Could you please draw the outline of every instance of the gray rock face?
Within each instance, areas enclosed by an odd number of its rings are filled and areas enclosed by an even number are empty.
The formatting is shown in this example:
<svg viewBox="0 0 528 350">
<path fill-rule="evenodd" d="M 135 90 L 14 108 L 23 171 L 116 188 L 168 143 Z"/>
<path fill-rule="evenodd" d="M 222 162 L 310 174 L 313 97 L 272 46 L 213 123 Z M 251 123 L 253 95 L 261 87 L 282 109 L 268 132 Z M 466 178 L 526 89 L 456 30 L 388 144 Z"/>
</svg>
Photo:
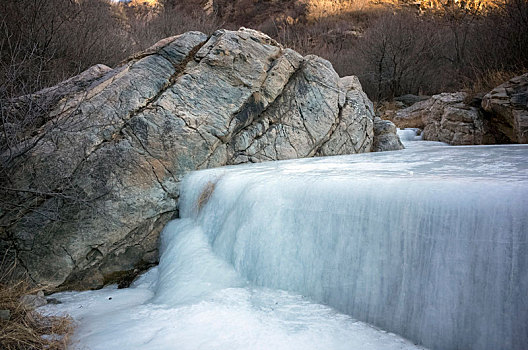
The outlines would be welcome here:
<svg viewBox="0 0 528 350">
<path fill-rule="evenodd" d="M 380 116 L 384 119 L 392 121 L 398 128 L 416 128 L 423 129 L 425 125 L 422 118 L 424 114 L 431 105 L 433 101 L 429 100 L 418 102 L 406 108 L 395 110 L 386 111 Z"/>
<path fill-rule="evenodd" d="M 19 97 L 8 101 L 4 101 L 0 106 L 2 114 L 8 118 L 2 120 L 2 132 L 0 132 L 0 154 L 1 152 L 14 146 L 24 148 L 24 145 L 17 145 L 18 138 L 16 137 L 22 132 L 31 135 L 35 130 L 54 117 L 54 115 L 48 114 L 49 110 L 61 100 L 90 89 L 92 85 L 96 85 L 103 76 L 111 71 L 111 68 L 98 63 L 80 74 L 62 82 L 52 87 L 44 89 L 33 94 Z"/>
<path fill-rule="evenodd" d="M 470 107 L 465 104 L 466 93 L 462 92 L 456 93 L 443 93 L 432 97 L 426 113 L 421 117 L 425 125 L 423 132 L 423 139 L 444 142 L 454 145 L 468 145 L 490 143 L 495 143 L 486 140 L 486 131 L 483 120 L 478 109 L 474 107 Z"/>
<path fill-rule="evenodd" d="M 508 137 L 511 142 L 518 143 L 528 143 L 528 73 L 516 77 L 497 87 L 483 97 L 482 106 L 485 111 L 489 113 L 490 122 L 501 132 Z"/>
<path fill-rule="evenodd" d="M 375 117 L 374 122 L 374 134 L 373 151 L 377 152 L 384 151 L 391 151 L 405 149 L 400 139 L 397 134 L 397 130 L 395 125 L 391 121 L 383 120 L 379 117 Z"/>
<path fill-rule="evenodd" d="M 157 262 L 158 233 L 170 218 L 177 215 L 180 181 L 186 173 L 193 170 L 230 164 L 372 151 L 374 137 L 372 105 L 355 77 L 339 78 L 328 61 L 315 56 L 303 56 L 280 45 L 262 33 L 246 29 L 235 31 L 217 31 L 210 37 L 196 31 L 163 40 L 115 69 L 94 68 L 98 73 L 77 77 L 75 86 L 85 86 L 62 95 L 46 115 L 42 127 L 23 144 L 3 152 L 1 159 L 5 173 L 1 179 L 0 238 L 3 249 L 9 248 L 34 281 L 50 289 L 96 288 Z"/>
</svg>

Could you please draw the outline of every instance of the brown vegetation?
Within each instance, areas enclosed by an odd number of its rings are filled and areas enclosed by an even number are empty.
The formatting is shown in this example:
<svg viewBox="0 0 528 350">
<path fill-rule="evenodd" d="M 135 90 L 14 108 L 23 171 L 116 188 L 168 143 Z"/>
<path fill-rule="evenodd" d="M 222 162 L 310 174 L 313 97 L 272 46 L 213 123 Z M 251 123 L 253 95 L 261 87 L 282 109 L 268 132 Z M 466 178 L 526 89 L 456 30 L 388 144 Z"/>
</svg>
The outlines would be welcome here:
<svg viewBox="0 0 528 350">
<path fill-rule="evenodd" d="M 464 88 L 474 80 L 494 72 L 505 72 L 509 75 L 528 70 L 528 2 L 524 0 L 507 0 L 503 2 L 484 1 L 478 6 L 472 2 L 439 0 L 430 3 L 422 2 L 393 2 L 383 1 L 365 6 L 361 1 L 339 1 L 331 5 L 324 0 L 313 0 L 315 14 L 308 16 L 311 20 L 306 23 L 284 24 L 277 33 L 270 33 L 286 44 L 304 53 L 314 53 L 330 60 L 340 75 L 357 75 L 369 97 L 375 100 L 386 100 L 402 94 L 431 94 L 447 91 L 455 91 Z"/>
<path fill-rule="evenodd" d="M 201 1 L 181 0 L 133 1 L 127 5 L 106 0 L 5 0 L 0 5 L 0 77 L 0 100 L 30 93 L 43 87 L 52 85 L 97 63 L 115 65 L 134 52 L 144 49 L 160 39 L 190 30 L 199 30 L 209 33 L 220 27 L 233 28 L 244 26 L 262 30 L 284 44 L 305 54 L 313 53 L 329 59 L 341 75 L 357 74 L 372 99 L 389 99 L 396 95 L 408 93 L 433 93 L 463 88 L 469 81 L 491 71 L 510 72 L 524 70 L 528 65 L 528 20 L 528 0 L 483 1 L 425 0 L 421 1 L 373 0 L 229 0 Z"/>
<path fill-rule="evenodd" d="M 521 71 L 516 71 L 512 70 L 508 71 L 500 70 L 490 70 L 488 71 L 478 72 L 474 78 L 470 81 L 466 82 L 462 90 L 466 92 L 467 96 L 464 102 L 467 104 L 471 104 L 475 98 L 481 99 L 484 94 L 492 90 L 496 87 L 508 81 L 516 76 L 522 75 L 525 72 Z"/>
<path fill-rule="evenodd" d="M 37 312 L 30 306 L 21 301 L 23 296 L 36 293 L 38 289 L 33 288 L 27 281 L 18 279 L 14 280 L 12 274 L 15 271 L 14 266 L 6 267 L 5 262 L 0 264 L 0 310 L 9 310 L 9 320 L 4 320 L 0 319 L 0 348 L 7 350 L 38 350 L 42 349 L 57 350 L 66 349 L 69 343 L 71 335 L 73 331 L 73 323 L 70 317 L 43 316 Z"/>
</svg>

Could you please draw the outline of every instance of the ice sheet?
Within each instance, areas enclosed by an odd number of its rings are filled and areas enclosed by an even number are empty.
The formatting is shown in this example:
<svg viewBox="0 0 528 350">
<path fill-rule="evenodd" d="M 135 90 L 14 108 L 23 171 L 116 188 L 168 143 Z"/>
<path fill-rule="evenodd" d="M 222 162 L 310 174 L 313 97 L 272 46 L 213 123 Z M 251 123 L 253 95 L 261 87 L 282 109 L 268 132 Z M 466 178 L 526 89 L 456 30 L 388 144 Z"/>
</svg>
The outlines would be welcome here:
<svg viewBox="0 0 528 350">
<path fill-rule="evenodd" d="M 404 143 L 408 143 L 410 141 L 421 141 L 422 137 L 421 130 L 417 128 L 408 128 L 402 129 L 398 128 L 397 130 L 397 134 L 402 142 Z"/>
<path fill-rule="evenodd" d="M 206 234 L 216 254 L 234 266 L 236 271 L 253 284 L 299 293 L 354 317 L 402 335 L 416 342 L 435 349 L 525 349 L 528 342 L 528 265 L 527 261 L 528 205 L 528 146 L 434 147 L 418 146 L 401 151 L 260 164 L 251 166 L 214 169 L 194 173 L 184 181 L 181 212 L 183 217 L 192 219 Z M 199 211 L 196 204 L 211 183 L 215 189 L 204 207 Z"/>
<path fill-rule="evenodd" d="M 53 296 L 63 303 L 40 308 L 41 312 L 51 314 L 70 314 L 78 323 L 72 348 L 87 350 L 127 349 L 148 350 L 190 349 L 233 350 L 242 349 L 305 350 L 331 349 L 364 350 L 417 350 L 421 348 L 394 334 L 383 331 L 339 313 L 329 307 L 314 303 L 303 296 L 283 291 L 256 287 L 244 282 L 208 248 L 204 247 L 205 235 L 198 229 L 192 229 L 186 219 L 171 222 L 165 229 L 164 236 L 174 236 L 167 246 L 160 266 L 153 269 L 127 289 L 118 289 L 112 286 L 97 291 L 57 293 Z"/>
<path fill-rule="evenodd" d="M 404 151 L 298 160 L 213 169 L 191 173 L 183 182 L 180 212 L 183 218 L 169 223 L 163 232 L 160 265 L 128 289 L 118 290 L 113 287 L 98 291 L 56 294 L 63 304 L 45 307 L 44 312 L 67 312 L 80 322 L 76 336 L 79 348 L 106 349 L 417 349 L 413 342 L 437 349 L 525 349 L 528 342 L 528 256 L 526 235 L 528 231 L 528 146 L 431 147 L 429 143 L 416 142 Z M 354 320 L 359 319 L 409 338 L 412 342 Z"/>
</svg>

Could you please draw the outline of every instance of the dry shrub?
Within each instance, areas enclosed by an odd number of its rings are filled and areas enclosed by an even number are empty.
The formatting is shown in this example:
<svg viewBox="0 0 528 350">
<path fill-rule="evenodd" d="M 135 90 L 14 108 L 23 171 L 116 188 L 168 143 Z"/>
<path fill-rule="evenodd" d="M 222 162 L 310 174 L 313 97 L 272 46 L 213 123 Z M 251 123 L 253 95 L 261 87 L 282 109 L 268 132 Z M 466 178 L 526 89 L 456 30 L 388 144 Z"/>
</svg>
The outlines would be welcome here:
<svg viewBox="0 0 528 350">
<path fill-rule="evenodd" d="M 371 0 L 307 0 L 307 16 L 308 20 L 313 20 L 317 21 L 327 17 L 333 17 L 342 16 L 343 14 L 357 11 L 361 11 L 370 6 Z"/>
<path fill-rule="evenodd" d="M 91 66 L 100 63 L 110 66 L 116 65 L 135 52 L 141 51 L 161 39 L 192 30 L 198 30 L 209 33 L 215 30 L 219 25 L 215 19 L 208 17 L 194 1 L 165 1 L 158 6 L 150 6 L 143 1 L 130 4 L 112 2 L 107 0 L 3 0 L 0 3 L 0 100 L 29 94 L 62 81 L 85 70 Z"/>
<path fill-rule="evenodd" d="M 484 72 L 477 72 L 474 78 L 465 82 L 463 90 L 468 93 L 465 99 L 465 103 L 469 103 L 476 97 L 482 97 L 482 95 L 488 93 L 496 87 L 506 82 L 512 78 L 519 75 L 523 74 L 523 72 L 510 71 L 498 70 L 489 70 Z"/>
<path fill-rule="evenodd" d="M 468 80 L 476 79 L 490 71 L 521 71 L 528 67 L 528 0 L 472 0 L 462 1 L 440 0 L 423 0 L 418 2 L 409 0 L 215 0 L 206 12 L 203 7 L 207 1 L 183 0 L 158 0 L 155 7 L 150 4 L 154 1 L 136 0 L 129 4 L 111 2 L 106 0 L 4 0 L 0 2 L 0 103 L 7 98 L 28 94 L 61 81 L 97 63 L 115 65 L 133 53 L 143 50 L 163 38 L 191 30 L 210 33 L 219 28 L 236 29 L 241 26 L 262 30 L 283 44 L 305 54 L 315 54 L 330 60 L 340 75 L 358 75 L 372 99 L 386 99 L 398 94 L 423 92 L 428 94 L 462 89 Z M 481 3 L 493 10 L 481 11 Z"/>
<path fill-rule="evenodd" d="M 371 99 L 379 101 L 393 98 L 393 97 L 409 93 L 416 94 L 430 94 L 443 88 L 450 78 L 444 66 L 443 72 L 439 67 L 444 63 L 441 59 L 442 41 L 442 32 L 435 22 L 418 16 L 411 11 L 401 11 L 394 13 L 387 12 L 372 23 L 359 40 L 354 50 L 356 55 L 351 55 L 351 68 L 349 72 L 358 76 L 365 90 Z"/>
<path fill-rule="evenodd" d="M 331 6 L 337 6 L 328 3 L 329 9 L 325 10 L 323 6 L 310 9 L 308 3 L 303 15 L 290 19 L 276 19 L 262 24 L 256 28 L 266 33 L 284 45 L 293 49 L 304 55 L 314 54 L 329 60 L 340 75 L 348 75 L 356 73 L 349 69 L 351 60 L 356 56 L 355 45 L 367 27 L 385 12 L 384 8 L 368 6 L 361 10 L 351 7 L 352 2 L 345 2 L 349 5 L 344 6 L 344 1 L 342 5 L 348 10 L 340 12 Z"/>
<path fill-rule="evenodd" d="M 35 294 L 40 290 L 31 286 L 27 279 L 12 279 L 15 265 L 11 265 L 6 269 L 5 262 L 0 263 L 0 270 L 3 271 L 0 277 L 0 310 L 10 310 L 10 320 L 0 320 L 0 348 L 6 350 L 14 350 L 45 349 L 56 350 L 67 349 L 74 328 L 72 319 L 67 316 L 44 316 L 37 312 L 32 308 L 20 301 L 22 297 L 29 294 Z"/>
<path fill-rule="evenodd" d="M 448 0 L 420 0 L 420 8 L 425 11 L 431 10 L 432 11 L 445 11 L 445 7 L 456 7 L 464 10 L 471 11 L 476 11 L 483 12 L 492 10 L 499 6 L 499 4 L 503 2 L 502 0 L 465 0 L 461 1 L 455 0 L 456 1 Z"/>
<path fill-rule="evenodd" d="M 197 201 L 197 211 L 200 212 L 202 208 L 206 205 L 213 193 L 216 185 L 214 182 L 209 181 L 205 186 Z"/>
<path fill-rule="evenodd" d="M 470 82 L 466 83 L 466 89 L 469 89 L 469 91 L 480 92 L 486 93 L 490 91 L 494 88 L 504 83 L 514 77 L 523 74 L 523 72 L 517 72 L 498 70 L 489 70 L 476 75 L 475 79 Z"/>
<path fill-rule="evenodd" d="M 215 0 L 213 4 L 212 12 L 223 28 L 230 29 L 237 29 L 241 26 L 257 29 L 262 27 L 269 28 L 282 21 L 287 20 L 291 22 L 300 22 L 304 21 L 305 11 L 305 5 L 303 1 L 291 0 Z"/>
<path fill-rule="evenodd" d="M 215 18 L 207 15 L 196 2 L 182 1 L 163 1 L 157 6 L 153 7 L 147 4 L 131 6 L 122 5 L 120 9 L 124 14 L 124 24 L 128 29 L 127 35 L 134 44 L 134 51 L 139 51 L 148 47 L 162 39 L 189 31 L 194 30 L 210 34 L 220 26 L 219 21 Z"/>
<path fill-rule="evenodd" d="M 528 0 L 505 0 L 498 8 L 482 17 L 475 25 L 475 30 L 472 34 L 472 40 L 468 40 L 468 49 L 470 61 L 471 73 L 475 72 L 478 79 L 478 75 L 486 75 L 492 71 L 520 72 L 528 70 Z"/>
<path fill-rule="evenodd" d="M 492 90 L 494 83 L 501 83 L 514 73 L 523 73 L 528 67 L 528 0 L 485 1 L 485 11 L 471 2 L 450 2 L 446 0 L 436 1 L 442 9 L 437 11 L 420 11 L 414 2 L 394 2 L 382 0 L 373 2 L 362 8 L 352 1 L 336 1 L 314 0 L 308 1 L 307 18 L 314 19 L 305 23 L 283 24 L 277 30 L 268 32 L 272 37 L 304 54 L 313 53 L 329 60 L 340 75 L 357 75 L 370 98 L 376 101 L 389 100 L 396 96 L 406 94 L 434 94 L 446 91 L 459 91 L 475 84 L 474 90 Z"/>
</svg>

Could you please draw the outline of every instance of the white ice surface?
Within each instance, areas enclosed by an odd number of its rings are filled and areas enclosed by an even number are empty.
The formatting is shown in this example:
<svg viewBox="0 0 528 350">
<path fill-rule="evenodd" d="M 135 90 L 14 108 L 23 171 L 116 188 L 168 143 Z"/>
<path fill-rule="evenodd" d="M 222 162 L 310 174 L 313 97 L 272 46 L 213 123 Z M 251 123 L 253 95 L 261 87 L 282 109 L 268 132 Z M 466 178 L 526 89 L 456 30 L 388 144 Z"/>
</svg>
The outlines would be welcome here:
<svg viewBox="0 0 528 350">
<path fill-rule="evenodd" d="M 401 141 L 406 149 L 417 150 L 423 149 L 427 149 L 431 147 L 440 146 L 450 146 L 446 143 L 434 141 L 423 141 L 423 137 L 422 130 L 415 128 L 411 128 L 401 129 L 397 128 L 397 133 Z M 421 142 L 415 142 L 419 140 Z"/>
<path fill-rule="evenodd" d="M 397 130 L 397 134 L 402 142 L 405 143 L 411 141 L 421 141 L 422 137 L 421 130 L 416 128 L 408 128 L 402 129 L 398 128 Z"/>
<path fill-rule="evenodd" d="M 196 229 L 186 230 L 187 220 L 171 221 L 164 234 L 176 236 L 165 249 L 164 260 L 160 266 L 167 278 L 158 281 L 158 268 L 152 269 L 129 288 L 119 290 L 114 285 L 97 291 L 59 293 L 54 295 L 63 304 L 46 306 L 40 309 L 44 313 L 63 313 L 71 315 L 78 323 L 73 347 L 81 349 L 265 349 L 402 349 L 420 349 L 400 337 L 377 329 L 339 313 L 328 307 L 310 302 L 305 297 L 283 291 L 252 287 L 241 280 L 227 264 L 221 261 L 203 243 L 206 239 L 202 232 Z M 157 283 L 167 284 L 165 291 L 161 290 L 153 299 Z M 167 254 L 174 254 L 174 259 L 167 258 Z"/>
<path fill-rule="evenodd" d="M 169 223 L 163 232 L 160 265 L 127 289 L 106 288 L 100 291 L 59 293 L 53 296 L 64 303 L 43 308 L 48 313 L 67 312 L 79 322 L 76 338 L 78 348 L 95 349 L 414 349 L 418 347 L 398 336 L 379 330 L 339 312 L 347 313 L 440 349 L 517 348 L 526 338 L 527 311 L 521 308 L 526 302 L 526 235 L 528 224 L 528 146 L 429 147 L 436 144 L 417 142 L 404 151 L 298 160 L 213 169 L 191 173 L 182 184 L 181 219 Z M 201 209 L 196 208 L 198 200 L 209 183 L 214 183 L 214 192 Z"/>
</svg>

